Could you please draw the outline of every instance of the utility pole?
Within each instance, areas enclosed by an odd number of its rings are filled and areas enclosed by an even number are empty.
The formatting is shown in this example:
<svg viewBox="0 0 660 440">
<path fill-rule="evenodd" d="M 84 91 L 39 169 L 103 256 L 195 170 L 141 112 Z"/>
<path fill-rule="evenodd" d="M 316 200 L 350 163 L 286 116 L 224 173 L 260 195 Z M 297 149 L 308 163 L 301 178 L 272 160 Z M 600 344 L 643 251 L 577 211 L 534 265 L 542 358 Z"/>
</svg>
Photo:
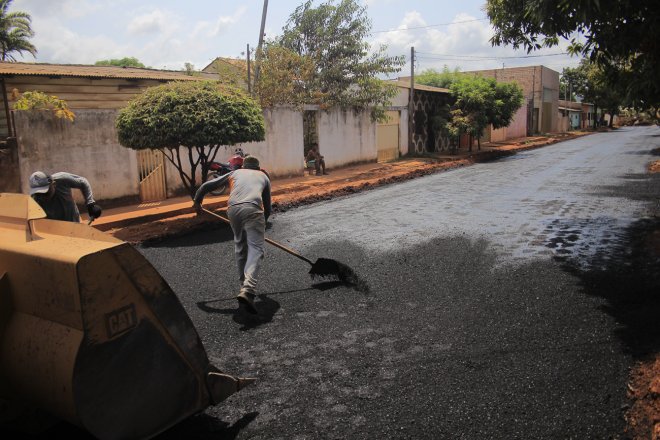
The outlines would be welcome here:
<svg viewBox="0 0 660 440">
<path fill-rule="evenodd" d="M 266 16 L 267 14 L 268 0 L 264 0 L 263 7 L 262 17 L 259 36 L 258 43 L 255 60 L 255 84 L 258 82 L 260 73 L 260 65 L 261 53 L 263 44 L 263 40 L 265 27 Z"/>
<path fill-rule="evenodd" d="M 413 115 L 414 111 L 414 75 L 415 53 L 414 47 L 411 47 L 411 65 L 410 88 L 408 108 L 408 151 L 410 152 L 412 146 L 414 127 L 414 119 Z"/>
</svg>

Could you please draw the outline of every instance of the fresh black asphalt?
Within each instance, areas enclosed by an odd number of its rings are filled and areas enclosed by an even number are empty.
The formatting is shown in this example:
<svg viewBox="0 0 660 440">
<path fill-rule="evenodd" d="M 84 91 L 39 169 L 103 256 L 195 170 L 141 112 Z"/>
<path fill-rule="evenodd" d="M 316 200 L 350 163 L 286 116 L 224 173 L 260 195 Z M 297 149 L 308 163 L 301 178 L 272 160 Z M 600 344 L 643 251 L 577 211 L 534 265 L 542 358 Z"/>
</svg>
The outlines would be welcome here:
<svg viewBox="0 0 660 440">
<path fill-rule="evenodd" d="M 506 160 L 443 173 L 273 216 L 269 236 L 302 250 L 309 258 L 330 257 L 349 265 L 370 286 L 367 293 L 327 280 L 312 281 L 306 273 L 310 266 L 270 246 L 259 285 L 258 317 L 236 308 L 237 283 L 230 230 L 224 226 L 140 248 L 174 288 L 197 327 L 213 364 L 229 373 L 259 378 L 255 385 L 162 434 L 159 438 L 189 438 L 312 439 L 318 438 L 359 439 L 403 438 L 420 439 L 593 439 L 621 438 L 627 405 L 626 386 L 631 363 L 658 347 L 658 261 L 648 252 L 646 234 L 658 226 L 659 179 L 644 172 L 660 143 L 660 128 L 630 128 L 562 143 Z"/>
<path fill-rule="evenodd" d="M 329 280 L 310 280 L 308 264 L 269 246 L 259 283 L 258 316 L 239 309 L 235 299 L 238 289 L 231 231 L 219 222 L 218 228 L 139 247 L 173 288 L 196 327 L 213 364 L 231 374 L 258 378 L 257 383 L 156 437 L 160 440 L 181 439 L 592 439 L 624 438 L 624 413 L 628 406 L 626 387 L 632 363 L 659 349 L 660 261 L 649 249 L 650 232 L 660 230 L 660 178 L 646 173 L 645 164 L 658 157 L 660 127 L 638 127 L 597 134 L 519 154 L 506 159 L 445 172 L 273 215 L 269 236 L 314 258 L 329 257 L 349 265 L 370 289 L 357 289 Z"/>
</svg>

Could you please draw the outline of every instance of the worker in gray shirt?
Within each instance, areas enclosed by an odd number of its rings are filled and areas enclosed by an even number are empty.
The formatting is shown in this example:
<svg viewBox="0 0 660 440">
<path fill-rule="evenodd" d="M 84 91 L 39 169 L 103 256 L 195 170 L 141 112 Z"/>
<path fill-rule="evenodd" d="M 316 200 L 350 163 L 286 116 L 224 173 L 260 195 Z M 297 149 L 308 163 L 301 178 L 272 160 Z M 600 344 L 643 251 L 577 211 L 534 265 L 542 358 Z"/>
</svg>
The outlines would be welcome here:
<svg viewBox="0 0 660 440">
<path fill-rule="evenodd" d="M 194 197 L 193 207 L 199 215 L 203 212 L 201 204 L 206 194 L 229 182 L 230 193 L 227 213 L 234 235 L 235 253 L 241 286 L 237 299 L 242 304 L 252 313 L 257 313 L 254 300 L 258 274 L 264 257 L 265 228 L 267 220 L 271 213 L 271 186 L 269 178 L 266 173 L 261 170 L 258 159 L 253 156 L 246 156 L 243 162 L 243 168 L 235 170 L 201 185 Z"/>
<path fill-rule="evenodd" d="M 90 184 L 84 177 L 65 172 L 58 172 L 51 175 L 41 171 L 36 171 L 29 177 L 30 194 L 45 212 L 48 219 L 76 222 L 80 222 L 80 216 L 78 208 L 74 200 L 72 192 L 72 188 L 80 189 L 84 197 L 90 219 L 95 219 L 101 215 L 102 209 L 95 202 Z"/>
</svg>

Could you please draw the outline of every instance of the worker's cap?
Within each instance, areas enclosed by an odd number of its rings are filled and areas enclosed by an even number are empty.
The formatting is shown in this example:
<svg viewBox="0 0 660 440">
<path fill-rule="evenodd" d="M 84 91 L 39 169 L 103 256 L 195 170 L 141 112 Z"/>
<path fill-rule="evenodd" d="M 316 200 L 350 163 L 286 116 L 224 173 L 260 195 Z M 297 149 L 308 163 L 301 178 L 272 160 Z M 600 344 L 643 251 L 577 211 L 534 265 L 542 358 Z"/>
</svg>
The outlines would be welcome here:
<svg viewBox="0 0 660 440">
<path fill-rule="evenodd" d="M 52 180 L 51 176 L 41 171 L 35 171 L 29 178 L 30 191 L 30 195 L 41 193 L 45 193 L 49 190 Z"/>
<path fill-rule="evenodd" d="M 259 170 L 260 168 L 260 164 L 258 158 L 257 158 L 253 156 L 248 156 L 243 159 L 243 168 Z"/>
</svg>

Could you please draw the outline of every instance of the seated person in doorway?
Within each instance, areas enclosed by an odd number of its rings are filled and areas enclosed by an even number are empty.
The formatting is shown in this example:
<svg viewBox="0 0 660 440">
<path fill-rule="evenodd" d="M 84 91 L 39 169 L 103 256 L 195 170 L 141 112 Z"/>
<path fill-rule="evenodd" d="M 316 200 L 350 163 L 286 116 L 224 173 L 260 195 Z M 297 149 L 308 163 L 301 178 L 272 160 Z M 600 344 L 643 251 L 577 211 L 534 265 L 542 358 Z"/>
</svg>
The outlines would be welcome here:
<svg viewBox="0 0 660 440">
<path fill-rule="evenodd" d="M 325 166 L 324 157 L 318 151 L 318 146 L 313 146 L 308 152 L 305 160 L 308 162 L 314 161 L 314 165 L 316 170 L 316 175 L 324 174 L 325 175 L 330 174 L 326 170 Z"/>
<path fill-rule="evenodd" d="M 65 172 L 58 172 L 51 175 L 41 171 L 36 171 L 29 177 L 30 194 L 45 212 L 48 219 L 76 222 L 80 222 L 80 216 L 78 208 L 73 198 L 72 188 L 77 188 L 82 192 L 87 207 L 90 220 L 94 219 L 101 216 L 102 210 L 95 202 L 89 182 L 83 177 Z"/>
</svg>

